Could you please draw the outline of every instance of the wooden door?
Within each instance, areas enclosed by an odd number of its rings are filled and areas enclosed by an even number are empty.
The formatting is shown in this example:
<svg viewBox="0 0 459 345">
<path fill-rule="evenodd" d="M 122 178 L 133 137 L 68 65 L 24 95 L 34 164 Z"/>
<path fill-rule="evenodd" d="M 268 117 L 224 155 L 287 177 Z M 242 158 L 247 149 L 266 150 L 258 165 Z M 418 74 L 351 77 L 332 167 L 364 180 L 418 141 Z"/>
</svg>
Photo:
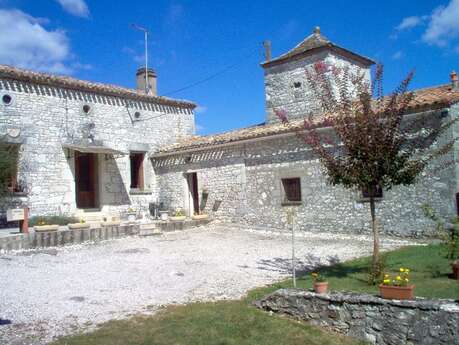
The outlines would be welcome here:
<svg viewBox="0 0 459 345">
<path fill-rule="evenodd" d="M 190 209 L 190 215 L 197 214 L 198 214 L 200 210 L 199 207 L 199 203 L 198 184 L 197 173 L 189 173 L 187 177 L 188 183 L 188 188 L 192 203 L 191 202 L 192 209 Z"/>
<path fill-rule="evenodd" d="M 75 151 L 75 170 L 76 192 L 76 199 L 77 207 L 85 209 L 98 207 L 98 195 L 97 191 L 98 179 L 97 167 L 98 169 L 97 155 L 92 153 L 82 153 Z"/>
</svg>

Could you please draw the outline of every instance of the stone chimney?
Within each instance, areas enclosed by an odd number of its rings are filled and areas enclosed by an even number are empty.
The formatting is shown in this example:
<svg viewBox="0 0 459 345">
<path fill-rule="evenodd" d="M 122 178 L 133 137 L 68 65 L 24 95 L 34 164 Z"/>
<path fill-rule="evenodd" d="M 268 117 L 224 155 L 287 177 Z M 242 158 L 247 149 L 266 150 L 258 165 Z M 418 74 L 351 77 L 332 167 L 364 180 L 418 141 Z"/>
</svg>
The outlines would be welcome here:
<svg viewBox="0 0 459 345">
<path fill-rule="evenodd" d="M 459 91 L 459 85 L 458 76 L 456 72 L 456 71 L 453 70 L 450 74 L 450 78 L 452 89 L 452 90 L 457 91 Z"/>
<path fill-rule="evenodd" d="M 146 85 L 146 73 L 145 68 L 139 68 L 136 73 L 137 91 L 150 94 L 148 95 L 157 95 L 157 77 L 155 71 L 152 69 L 148 68 L 147 72 L 148 74 L 148 92 L 147 92 Z"/>
<path fill-rule="evenodd" d="M 270 61 L 272 56 L 271 51 L 271 41 L 267 40 L 263 41 L 263 43 L 265 50 L 265 61 L 268 62 Z"/>
</svg>

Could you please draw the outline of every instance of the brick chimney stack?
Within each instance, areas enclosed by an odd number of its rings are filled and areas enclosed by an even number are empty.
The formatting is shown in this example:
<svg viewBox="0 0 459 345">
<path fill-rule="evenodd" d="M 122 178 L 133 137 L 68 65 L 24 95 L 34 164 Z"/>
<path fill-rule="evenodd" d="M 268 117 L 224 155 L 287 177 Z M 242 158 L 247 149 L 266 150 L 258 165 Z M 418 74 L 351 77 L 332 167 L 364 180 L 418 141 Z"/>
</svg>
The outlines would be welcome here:
<svg viewBox="0 0 459 345">
<path fill-rule="evenodd" d="M 144 67 L 138 69 L 136 73 L 137 91 L 141 92 L 146 93 L 147 89 L 146 86 L 146 71 Z M 149 85 L 147 94 L 151 95 L 157 95 L 157 76 L 154 70 L 150 68 L 148 68 L 148 83 Z"/>
<path fill-rule="evenodd" d="M 459 91 L 459 82 L 457 72 L 453 70 L 450 74 L 450 78 L 452 89 L 455 91 Z"/>
</svg>

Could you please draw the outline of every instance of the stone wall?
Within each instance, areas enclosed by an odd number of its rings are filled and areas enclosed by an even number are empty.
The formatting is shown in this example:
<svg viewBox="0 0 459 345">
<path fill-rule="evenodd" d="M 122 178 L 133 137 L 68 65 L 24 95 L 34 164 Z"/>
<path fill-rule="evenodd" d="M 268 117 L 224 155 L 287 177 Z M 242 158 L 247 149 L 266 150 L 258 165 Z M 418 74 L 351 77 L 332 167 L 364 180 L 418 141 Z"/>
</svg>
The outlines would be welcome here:
<svg viewBox="0 0 459 345">
<path fill-rule="evenodd" d="M 387 300 L 371 295 L 365 295 L 345 293 L 337 293 L 326 295 L 321 295 L 302 290 L 290 289 L 281 289 L 267 296 L 256 302 L 257 306 L 265 310 L 286 314 L 305 321 L 311 324 L 327 328 L 346 335 L 367 341 L 371 344 L 384 345 L 459 345 L 459 302 L 451 300 L 429 300 L 419 299 L 408 301 Z"/>
<path fill-rule="evenodd" d="M 274 114 L 274 109 L 285 110 L 289 119 L 302 118 L 307 114 L 313 112 L 317 113 L 318 105 L 317 98 L 309 86 L 306 78 L 305 69 L 310 68 L 316 63 L 320 61 L 330 66 L 334 66 L 340 68 L 349 68 L 350 74 L 359 75 L 363 74 L 366 80 L 370 82 L 370 69 L 362 64 L 331 52 L 324 51 L 304 58 L 265 68 L 265 87 L 267 123 L 272 123 L 279 122 L 278 117 Z"/>
<path fill-rule="evenodd" d="M 356 190 L 349 190 L 328 184 L 318 161 L 300 140 L 293 135 L 280 138 L 270 138 L 224 148 L 171 156 L 155 159 L 154 164 L 160 190 L 160 201 L 171 207 L 188 207 L 185 174 L 189 172 L 197 172 L 200 195 L 204 187 L 208 192 L 208 198 L 204 210 L 218 220 L 240 223 L 254 227 L 287 229 L 286 207 L 282 205 L 281 179 L 288 177 L 299 177 L 301 181 L 302 204 L 294 207 L 297 213 L 296 222 L 299 230 L 323 232 L 368 232 L 370 227 L 369 203 L 362 199 L 361 192 Z M 377 204 L 377 213 L 382 231 L 387 234 L 416 237 L 428 235 L 434 228 L 433 223 L 425 217 L 422 208 L 423 204 L 431 205 L 442 217 L 452 217 L 455 213 L 456 171 L 454 166 L 438 170 L 438 165 L 442 162 L 437 161 L 419 178 L 417 184 L 410 186 L 400 186 L 384 192 L 384 196 Z M 442 161 L 453 161 L 455 153 L 453 152 Z M 451 138 L 451 133 L 448 133 L 442 142 Z M 456 116 L 452 109 L 452 116 Z"/>
<path fill-rule="evenodd" d="M 0 136 L 12 129 L 20 129 L 21 155 L 21 177 L 27 185 L 27 203 L 31 209 L 31 215 L 56 214 L 72 214 L 76 211 L 74 166 L 74 152 L 63 148 L 63 143 L 91 136 L 108 147 L 127 153 L 131 151 L 140 151 L 147 152 L 175 142 L 181 138 L 194 134 L 194 114 L 190 107 L 170 106 L 148 102 L 52 87 L 0 79 L 0 96 L 7 94 L 13 97 L 13 104 L 7 105 L 0 103 Z M 132 205 L 146 209 L 149 202 L 156 200 L 158 195 L 156 181 L 150 160 L 146 158 L 144 162 L 145 172 L 145 193 L 130 193 L 130 170 L 129 155 L 122 156 L 98 154 L 99 170 L 99 182 L 98 189 L 100 206 L 104 212 L 117 213 Z M 90 113 L 85 113 L 82 108 L 86 104 L 91 107 Z M 140 113 L 139 118 L 134 117 L 136 112 Z"/>
</svg>

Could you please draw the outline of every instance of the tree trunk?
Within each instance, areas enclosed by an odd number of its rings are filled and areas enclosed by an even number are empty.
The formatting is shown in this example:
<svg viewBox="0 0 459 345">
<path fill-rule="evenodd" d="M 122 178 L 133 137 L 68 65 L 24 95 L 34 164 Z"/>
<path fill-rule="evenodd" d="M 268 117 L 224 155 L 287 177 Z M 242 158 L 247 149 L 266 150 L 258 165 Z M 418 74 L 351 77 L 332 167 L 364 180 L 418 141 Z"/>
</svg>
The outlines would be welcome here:
<svg viewBox="0 0 459 345">
<path fill-rule="evenodd" d="M 372 260 L 373 278 L 378 278 L 378 277 L 381 272 L 379 272 L 380 268 L 379 267 L 379 263 L 380 259 L 379 254 L 379 231 L 376 220 L 374 194 L 372 190 L 370 193 L 370 202 L 371 220 L 373 236 L 373 256 Z"/>
</svg>

